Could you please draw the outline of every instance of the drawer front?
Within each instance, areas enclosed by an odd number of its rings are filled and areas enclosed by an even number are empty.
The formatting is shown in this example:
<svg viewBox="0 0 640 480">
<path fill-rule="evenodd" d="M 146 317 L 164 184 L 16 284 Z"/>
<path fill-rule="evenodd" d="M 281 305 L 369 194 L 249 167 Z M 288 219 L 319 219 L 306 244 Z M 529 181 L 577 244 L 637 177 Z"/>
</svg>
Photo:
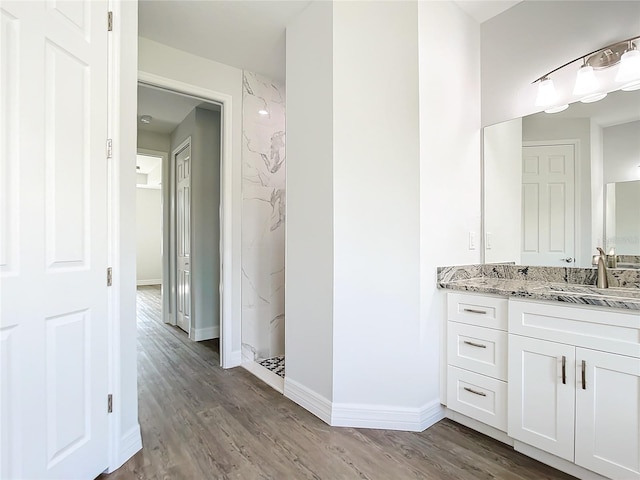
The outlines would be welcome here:
<svg viewBox="0 0 640 480">
<path fill-rule="evenodd" d="M 480 295 L 449 293 L 447 297 L 448 301 L 448 320 L 458 322 L 502 330 L 507 331 L 507 308 L 508 302 L 506 298 L 495 297 Z"/>
<path fill-rule="evenodd" d="M 591 308 L 579 306 L 568 306 L 562 305 L 557 302 L 535 302 L 516 300 L 511 299 L 509 303 L 509 333 L 517 334 L 571 345 L 640 358 L 640 313 L 636 311 L 625 313 L 608 310 L 604 308 Z"/>
<path fill-rule="evenodd" d="M 448 364 L 505 381 L 507 380 L 507 332 L 481 327 L 453 322 L 448 322 L 448 330 L 447 334 L 448 342 L 447 350 Z"/>
<path fill-rule="evenodd" d="M 448 402 L 447 407 L 455 411 L 491 426 L 504 432 L 507 430 L 507 383 L 486 376 L 471 372 L 452 366 L 448 366 L 447 394 Z"/>
</svg>

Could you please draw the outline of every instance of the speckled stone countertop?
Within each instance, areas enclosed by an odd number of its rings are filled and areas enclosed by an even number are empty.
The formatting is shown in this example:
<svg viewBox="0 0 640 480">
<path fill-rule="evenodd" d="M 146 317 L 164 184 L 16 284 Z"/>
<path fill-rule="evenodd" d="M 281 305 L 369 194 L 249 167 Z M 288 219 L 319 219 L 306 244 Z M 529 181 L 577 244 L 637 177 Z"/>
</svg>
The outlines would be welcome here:
<svg viewBox="0 0 640 480">
<path fill-rule="evenodd" d="M 491 294 L 528 299 L 554 301 L 576 304 L 638 311 L 640 316 L 640 270 L 611 269 L 608 276 L 610 288 L 601 290 L 594 286 L 597 273 L 596 269 L 589 269 L 558 267 L 532 267 L 503 264 L 488 264 L 447 267 L 438 267 L 438 288 Z"/>
</svg>

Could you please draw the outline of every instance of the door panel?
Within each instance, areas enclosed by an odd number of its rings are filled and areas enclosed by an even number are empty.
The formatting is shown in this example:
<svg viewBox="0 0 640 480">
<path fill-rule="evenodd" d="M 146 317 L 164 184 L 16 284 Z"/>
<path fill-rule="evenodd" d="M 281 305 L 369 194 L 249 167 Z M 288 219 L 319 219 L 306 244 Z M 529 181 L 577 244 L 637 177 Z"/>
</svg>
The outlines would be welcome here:
<svg viewBox="0 0 640 480">
<path fill-rule="evenodd" d="M 553 145 L 549 146 L 524 146 L 523 151 L 522 225 L 523 232 L 522 263 L 528 265 L 552 265 L 561 266 L 575 263 L 575 200 L 574 196 L 575 154 L 573 145 Z M 568 263 L 565 259 L 571 259 Z"/>
<path fill-rule="evenodd" d="M 177 325 L 189 334 L 191 321 L 191 277 L 190 273 L 191 253 L 191 199 L 190 184 L 191 162 L 191 151 L 190 138 L 186 143 L 174 152 L 174 160 L 176 175 L 176 185 L 177 201 L 176 216 L 177 256 L 176 260 L 177 278 L 177 286 L 176 291 L 177 297 Z"/>
<path fill-rule="evenodd" d="M 106 1 L 86 1 L 70 2 L 2 2 L 0 9 L 1 28 L 0 97 L 2 103 L 0 205 L 1 250 L 0 355 L 2 362 L 0 389 L 0 416 L 2 420 L 0 478 L 94 478 L 108 467 L 107 358 L 107 166 L 105 152 L 107 129 L 107 60 Z"/>
<path fill-rule="evenodd" d="M 574 374 L 575 348 L 567 345 L 514 335 L 509 335 L 508 412 L 508 432 L 509 436 L 570 461 L 574 459 L 574 418 L 575 378 Z M 565 357 L 565 375 L 563 379 L 562 361 Z"/>
<path fill-rule="evenodd" d="M 576 399 L 576 463 L 584 467 L 611 478 L 640 479 L 640 359 L 578 348 L 576 352 L 578 377 Z M 581 385 L 582 360 L 585 360 L 585 388 Z"/>
</svg>

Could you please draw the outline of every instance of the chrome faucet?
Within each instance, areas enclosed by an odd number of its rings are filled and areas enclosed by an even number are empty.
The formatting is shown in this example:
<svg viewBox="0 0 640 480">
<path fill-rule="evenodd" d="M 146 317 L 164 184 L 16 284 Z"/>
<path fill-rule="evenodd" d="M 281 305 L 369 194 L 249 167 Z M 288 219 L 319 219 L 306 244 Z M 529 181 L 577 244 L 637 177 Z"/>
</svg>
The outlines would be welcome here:
<svg viewBox="0 0 640 480">
<path fill-rule="evenodd" d="M 607 255 L 601 247 L 596 247 L 600 254 L 597 263 L 597 282 L 596 284 L 597 288 L 608 288 L 607 267 Z"/>
</svg>

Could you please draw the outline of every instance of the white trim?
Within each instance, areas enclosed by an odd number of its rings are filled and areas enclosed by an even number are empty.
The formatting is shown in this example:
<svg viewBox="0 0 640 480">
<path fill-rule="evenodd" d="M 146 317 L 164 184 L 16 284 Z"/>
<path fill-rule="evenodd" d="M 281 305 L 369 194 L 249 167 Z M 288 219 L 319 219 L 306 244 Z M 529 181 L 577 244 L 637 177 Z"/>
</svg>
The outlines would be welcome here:
<svg viewBox="0 0 640 480">
<path fill-rule="evenodd" d="M 514 450 L 550 466 L 583 480 L 605 480 L 609 477 L 604 477 L 592 471 L 586 469 L 564 459 L 558 457 L 517 440 L 514 440 Z"/>
<path fill-rule="evenodd" d="M 257 363 L 253 361 L 244 361 L 241 366 L 262 381 L 280 393 L 283 393 L 284 389 L 284 378 L 278 375 Z"/>
<path fill-rule="evenodd" d="M 240 225 L 241 219 L 233 217 L 233 187 L 232 124 L 232 97 L 233 96 L 139 70 L 137 79 L 140 83 L 195 96 L 218 103 L 222 105 L 221 117 L 222 129 L 220 221 L 220 290 L 221 300 L 220 304 L 221 332 L 220 348 L 221 352 L 221 366 L 226 369 L 241 364 L 241 357 L 239 351 L 234 351 L 233 338 L 234 328 L 241 328 L 239 320 L 235 326 L 233 325 L 234 312 L 239 312 L 235 316 L 239 318 L 240 312 L 240 289 L 240 281 L 233 282 L 235 271 L 236 278 L 240 279 L 241 265 L 233 263 L 232 251 L 241 252 L 241 241 L 239 235 L 233 236 L 233 225 Z M 236 332 L 236 337 L 241 339 L 240 332 Z"/>
<path fill-rule="evenodd" d="M 446 407 L 446 417 L 457 423 L 461 424 L 481 433 L 510 446 L 513 446 L 514 440 L 504 432 L 467 416 L 454 411 Z"/>
<path fill-rule="evenodd" d="M 139 451 L 142 449 L 142 441 L 140 427 L 138 423 L 136 426 L 132 428 L 121 437 L 119 441 L 119 447 L 115 463 L 111 463 L 106 473 L 111 473 L 119 468 Z"/>
<path fill-rule="evenodd" d="M 299 383 L 290 379 L 285 376 L 284 385 L 284 395 L 291 400 L 307 410 L 325 422 L 330 425 L 332 412 L 332 406 L 329 400 Z"/>
<path fill-rule="evenodd" d="M 420 432 L 436 423 L 445 417 L 444 410 L 437 399 L 421 407 L 416 408 L 388 405 L 350 404 L 333 404 L 331 426 L 396 430 Z"/>
<path fill-rule="evenodd" d="M 572 265 L 565 265 L 571 267 L 581 267 L 580 262 L 582 250 L 581 246 L 581 242 L 583 235 L 584 226 L 581 219 L 581 178 L 582 171 L 581 166 L 582 160 L 581 156 L 580 139 L 561 139 L 559 140 L 523 141 L 521 146 L 548 146 L 569 145 L 573 147 L 574 151 L 574 261 Z M 589 224 L 589 239 L 591 236 L 591 224 Z"/>
<path fill-rule="evenodd" d="M 143 280 L 137 280 L 136 285 L 141 286 L 162 285 L 162 280 L 160 279 L 145 279 L 147 280 L 141 279 Z"/>
<path fill-rule="evenodd" d="M 209 326 L 211 327 L 197 328 L 191 328 L 189 338 L 195 341 L 199 341 L 208 340 L 212 339 L 219 338 L 220 334 L 220 330 L 219 326 Z"/>
</svg>

